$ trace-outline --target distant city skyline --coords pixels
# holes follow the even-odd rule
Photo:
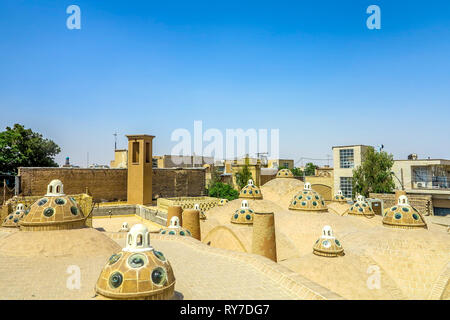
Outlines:
[[[170,154],[175,143],[170,140],[173,131],[182,128],[193,131],[194,120],[202,120],[205,129],[280,129],[280,157],[297,160],[303,157],[325,159],[332,154],[331,146],[361,144],[375,146],[381,144],[397,159],[406,159],[408,154],[417,153],[420,158],[450,158],[449,140],[450,98],[450,1],[323,1],[316,3],[301,1],[196,2],[176,1],[165,3],[150,1],[56,1],[22,2],[7,0],[0,2],[0,129],[19,123],[55,141],[62,149],[56,160],[61,166],[69,156],[72,164],[85,167],[88,152],[90,164],[108,164],[114,157],[114,132],[118,133],[118,149],[127,148],[126,134],[154,134],[153,155]],[[381,8],[381,30],[368,30],[366,8],[374,3]],[[66,8],[74,3],[81,9],[81,30],[68,30]]]

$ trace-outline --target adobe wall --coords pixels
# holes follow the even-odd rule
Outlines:
[[[203,168],[193,168],[189,169],[173,168],[153,168],[153,178],[152,182],[153,196],[154,199],[171,197],[182,197],[201,196],[205,195],[206,181],[205,176],[207,171]]]
[[[76,194],[85,193],[87,188],[89,194],[93,196],[94,201],[125,201],[127,198],[127,169],[93,169],[71,168],[28,168],[21,167],[19,172],[21,187],[21,193],[26,196],[37,195],[44,195],[51,180],[57,179],[61,180],[64,185],[64,192],[67,194]],[[205,192],[205,169],[164,169],[154,168],[152,180],[153,198],[168,197],[197,196],[202,196]]]
[[[421,214],[428,215],[433,215],[433,204],[431,195],[423,195],[407,194],[409,202],[412,206],[418,210]],[[377,198],[383,200],[384,206],[385,209],[394,206],[396,203],[395,198],[395,194],[391,194],[369,193],[370,198]]]
[[[109,201],[126,200],[127,196],[127,169],[95,169],[73,168],[36,168],[20,167],[18,173],[20,177],[21,184],[20,188],[22,193],[26,196],[45,195],[49,182],[55,179],[61,180],[64,185],[64,194],[76,194],[85,193],[87,188],[89,194],[93,196],[95,202],[105,200]]]

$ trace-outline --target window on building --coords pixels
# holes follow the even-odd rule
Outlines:
[[[350,177],[340,177],[340,189],[345,197],[347,197],[351,198],[352,196],[352,178]]]
[[[450,208],[445,208],[435,207],[433,209],[435,217],[436,216],[450,216]]]
[[[413,168],[413,176],[414,182],[422,182],[426,183],[429,179],[428,178],[428,171],[427,167],[417,167]]]
[[[139,162],[139,142],[133,142],[132,145],[132,160],[133,164],[138,164]]]
[[[282,167],[289,168],[289,163],[288,162],[284,162],[283,165],[284,166]]]
[[[341,149],[340,151],[339,149],[340,163],[340,168],[353,168],[354,166],[354,150],[352,149]]]
[[[150,143],[148,142],[146,142],[145,145],[145,149],[146,163],[150,163],[151,153]]]

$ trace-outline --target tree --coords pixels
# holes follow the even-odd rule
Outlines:
[[[299,168],[295,167],[291,169],[289,169],[289,168],[285,166],[282,166],[278,168],[278,170],[285,169],[287,169],[291,171],[294,176],[303,176],[303,171]]]
[[[307,163],[304,170],[305,176],[313,176],[315,175],[315,171],[318,166],[313,164],[314,163],[308,162],[310,163]]]
[[[291,173],[292,172],[294,176],[298,177],[303,176],[303,172],[300,168],[294,167],[295,168],[291,169]]]
[[[245,159],[245,163],[241,170],[240,170],[235,174],[236,182],[236,183],[239,187],[241,189],[247,185],[248,181],[248,180],[252,178],[252,174],[249,169],[248,164],[249,164],[249,160],[247,156]]]
[[[218,168],[214,166],[211,172],[211,178],[209,182],[207,187],[208,189],[212,186],[219,182],[221,182],[221,174]]]
[[[393,192],[395,185],[391,170],[394,163],[393,155],[386,152],[376,152],[373,147],[369,147],[365,152],[363,156],[364,161],[362,163],[359,167],[353,170],[353,177],[352,182],[354,195],[358,193],[364,196],[368,197],[370,192],[379,193],[388,193]]]
[[[233,187],[228,184],[220,182],[217,182],[210,186],[209,190],[208,188],[208,193],[210,197],[222,198],[230,200],[230,201],[238,198],[239,196],[239,192],[233,188]]]
[[[17,174],[18,167],[56,167],[59,165],[54,161],[54,157],[61,151],[59,146],[51,140],[42,138],[44,137],[40,134],[29,129],[25,129],[21,124],[15,124],[13,128],[7,127],[5,131],[0,132],[0,172],[8,174]]]

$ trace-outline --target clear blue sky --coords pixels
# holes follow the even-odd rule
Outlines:
[[[421,157],[450,158],[450,1],[335,1],[117,1],[109,0],[39,1],[1,0],[0,8],[0,129],[18,122],[51,138],[61,146],[63,152],[57,158],[60,163],[69,155],[74,164],[85,165],[87,151],[91,162],[108,163],[113,157],[114,131],[120,132],[119,147],[126,147],[125,134],[144,133],[155,135],[154,154],[168,154],[175,143],[170,141],[170,133],[177,128],[193,129],[193,120],[202,120],[204,128],[280,128],[281,156],[296,159],[302,157],[325,158],[333,145],[358,144],[384,144],[387,151],[402,159],[414,151]],[[373,3],[381,7],[381,30],[368,30],[366,8]],[[81,30],[68,30],[66,7],[76,3],[81,9]]]

